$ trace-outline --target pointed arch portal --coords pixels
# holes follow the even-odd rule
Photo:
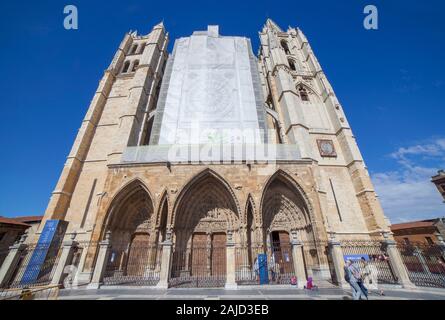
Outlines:
[[[239,239],[239,218],[238,207],[233,192],[223,178],[212,171],[206,170],[200,174],[186,185],[179,196],[174,215],[173,227],[174,231],[174,250],[171,277],[171,284],[178,286],[223,286],[226,279],[226,246],[228,238]]]
[[[114,197],[106,214],[102,232],[111,231],[111,248],[105,271],[104,284],[150,285],[157,284],[164,268],[166,283],[172,287],[212,287],[223,286],[229,283],[238,284],[259,284],[259,254],[267,263],[266,271],[269,283],[290,283],[290,278],[298,274],[300,280],[312,275],[312,270],[320,265],[319,248],[315,245],[313,229],[312,207],[305,193],[298,183],[286,172],[279,170],[267,180],[258,199],[258,194],[246,194],[242,212],[237,197],[228,182],[216,172],[206,169],[192,178],[183,187],[172,203],[169,202],[169,193],[166,189],[157,195],[157,204],[147,187],[137,179],[123,187]]]
[[[156,283],[159,279],[161,247],[158,245],[157,240],[159,231],[156,227],[156,218],[154,214],[154,204],[151,196],[148,190],[141,181],[135,180],[122,189],[117,195],[111,205],[107,216],[105,232],[111,232],[111,248],[106,267],[104,278],[104,283],[112,285],[120,284],[135,285],[151,285]]]

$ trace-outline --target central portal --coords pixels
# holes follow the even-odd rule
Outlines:
[[[174,233],[173,237],[174,247],[170,285],[178,287],[216,287],[225,285],[227,276],[227,235],[229,231],[233,237],[238,238],[238,230],[239,222],[237,206],[230,190],[216,174],[210,171],[206,171],[188,184],[183,190],[179,196],[178,206],[174,214]]]

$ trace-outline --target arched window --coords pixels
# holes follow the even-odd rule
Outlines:
[[[129,69],[130,65],[130,61],[125,61],[124,65],[123,66],[122,73],[127,73]]]
[[[273,123],[276,134],[276,141],[278,144],[282,144],[283,143],[282,138],[280,132],[280,128],[276,119],[274,119]]]
[[[306,89],[302,86],[300,86],[298,90],[299,92],[300,97],[302,101],[309,101],[309,97]]]
[[[281,43],[281,45],[287,55],[291,54],[290,53],[290,52],[287,42],[284,40],[282,40]]]
[[[145,43],[141,43],[139,51],[139,54],[143,54],[145,47]]]
[[[288,63],[291,70],[296,71],[296,67],[294,61],[290,59],[288,59]]]
[[[139,64],[139,60],[135,60],[133,64],[132,71],[133,72],[135,72]]]
[[[132,50],[131,48],[130,54],[135,54],[137,51],[138,46],[136,43],[134,46],[133,44]]]
[[[151,137],[153,125],[153,121],[154,117],[151,117],[148,122],[147,125],[144,139],[142,145],[149,145]]]

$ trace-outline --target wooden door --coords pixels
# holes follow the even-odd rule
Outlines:
[[[279,235],[280,251],[279,261],[281,272],[288,273],[292,273],[293,271],[292,247],[291,247],[289,234],[287,232],[283,231],[278,231]]]
[[[150,235],[147,233],[138,233],[133,236],[129,251],[127,266],[127,275],[140,276],[144,274],[145,270],[148,265],[149,243],[149,239]]]
[[[193,234],[192,242],[191,259],[192,263],[191,268],[191,274],[194,276],[201,276],[205,275],[208,271],[209,267],[208,262],[208,254],[209,248],[207,248],[207,234],[201,233]]]
[[[226,272],[226,233],[214,233],[212,240],[212,252],[211,256],[212,266],[212,275],[225,276]]]

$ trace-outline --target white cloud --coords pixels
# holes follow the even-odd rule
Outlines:
[[[431,181],[431,177],[436,174],[439,168],[443,168],[445,161],[445,139],[435,139],[427,142],[406,147],[402,147],[388,156],[396,160],[397,169],[386,172],[378,172],[371,175],[376,189],[387,217],[394,223],[440,217],[445,215],[445,205],[442,200],[441,196],[434,185]]]

